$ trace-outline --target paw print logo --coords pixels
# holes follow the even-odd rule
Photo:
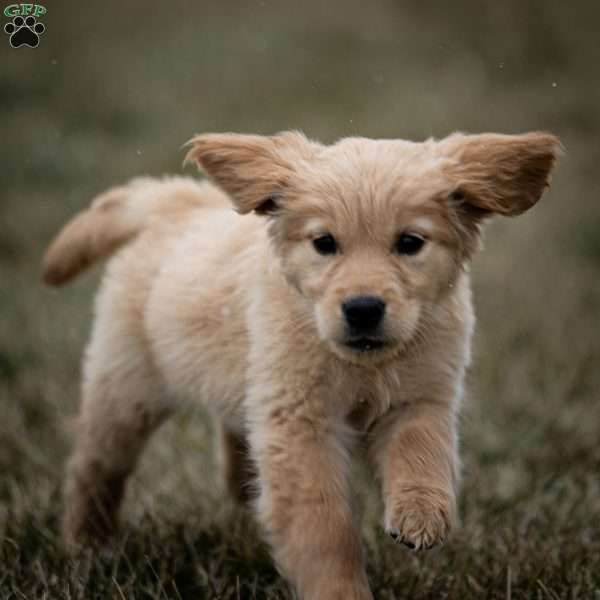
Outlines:
[[[10,35],[10,43],[13,48],[17,48],[24,45],[33,48],[37,47],[39,43],[39,36],[43,34],[45,30],[45,26],[34,17],[30,15],[25,18],[18,16],[14,17],[13,20],[5,25],[4,30],[6,34]]]

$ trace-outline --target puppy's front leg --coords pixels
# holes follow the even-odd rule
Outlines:
[[[396,410],[375,430],[371,450],[381,480],[385,511],[385,529],[396,540],[416,549],[426,549],[444,541],[456,519],[456,485],[458,466],[454,409],[449,403],[420,401],[411,406]]]
[[[303,600],[368,600],[372,598],[364,569],[359,536],[354,527],[347,486],[347,451],[324,411],[319,410],[311,399],[291,398],[280,398],[252,416],[251,446],[258,465],[260,489],[258,506],[259,516],[269,535],[275,558],[286,577],[295,585]]]

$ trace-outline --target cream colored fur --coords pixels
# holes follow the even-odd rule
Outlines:
[[[202,135],[193,139],[190,155],[217,185],[184,179],[139,179],[106,193],[66,226],[47,253],[43,272],[48,283],[61,284],[95,261],[122,248],[110,261],[97,300],[93,333],[85,356],[82,398],[76,441],[66,480],[64,534],[69,543],[79,541],[85,534],[106,535],[114,530],[125,483],[150,433],[184,400],[203,403],[221,425],[226,479],[237,498],[248,498],[251,472],[257,472],[256,511],[267,532],[277,564],[305,599],[371,599],[347,478],[351,449],[360,438],[380,482],[384,503],[383,526],[394,538],[418,549],[444,542],[456,520],[456,497],[459,472],[456,425],[474,323],[468,271],[469,260],[477,247],[481,222],[493,213],[512,215],[528,209],[541,197],[560,148],[557,139],[549,134],[455,136],[418,143],[396,140],[346,139],[327,147],[292,132],[270,137],[229,134]],[[382,331],[386,346],[361,350],[350,347],[341,305],[348,297],[374,294],[386,303]],[[402,233],[418,234],[426,242],[416,255],[398,253],[396,243]],[[338,244],[337,254],[321,255],[313,248],[313,239],[330,233]]]

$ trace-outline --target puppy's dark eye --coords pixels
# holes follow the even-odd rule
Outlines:
[[[331,254],[335,254],[338,249],[337,243],[334,237],[330,234],[326,234],[312,240],[313,245],[316,251],[320,254],[324,255]]]
[[[399,254],[412,256],[420,252],[425,243],[425,239],[419,235],[404,233],[399,236],[395,246],[395,251]]]

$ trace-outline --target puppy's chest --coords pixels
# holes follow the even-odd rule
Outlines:
[[[379,410],[374,404],[372,400],[362,396],[354,401],[350,406],[344,418],[345,422],[354,430],[361,432],[367,432],[375,423],[379,417],[385,414],[386,410]]]
[[[357,377],[351,377],[342,382],[338,382],[339,388],[336,397],[339,402],[338,408],[341,419],[353,429],[359,432],[366,432],[383,416],[389,411],[391,407],[402,401],[401,382],[394,378],[386,377],[382,375],[363,376]]]

